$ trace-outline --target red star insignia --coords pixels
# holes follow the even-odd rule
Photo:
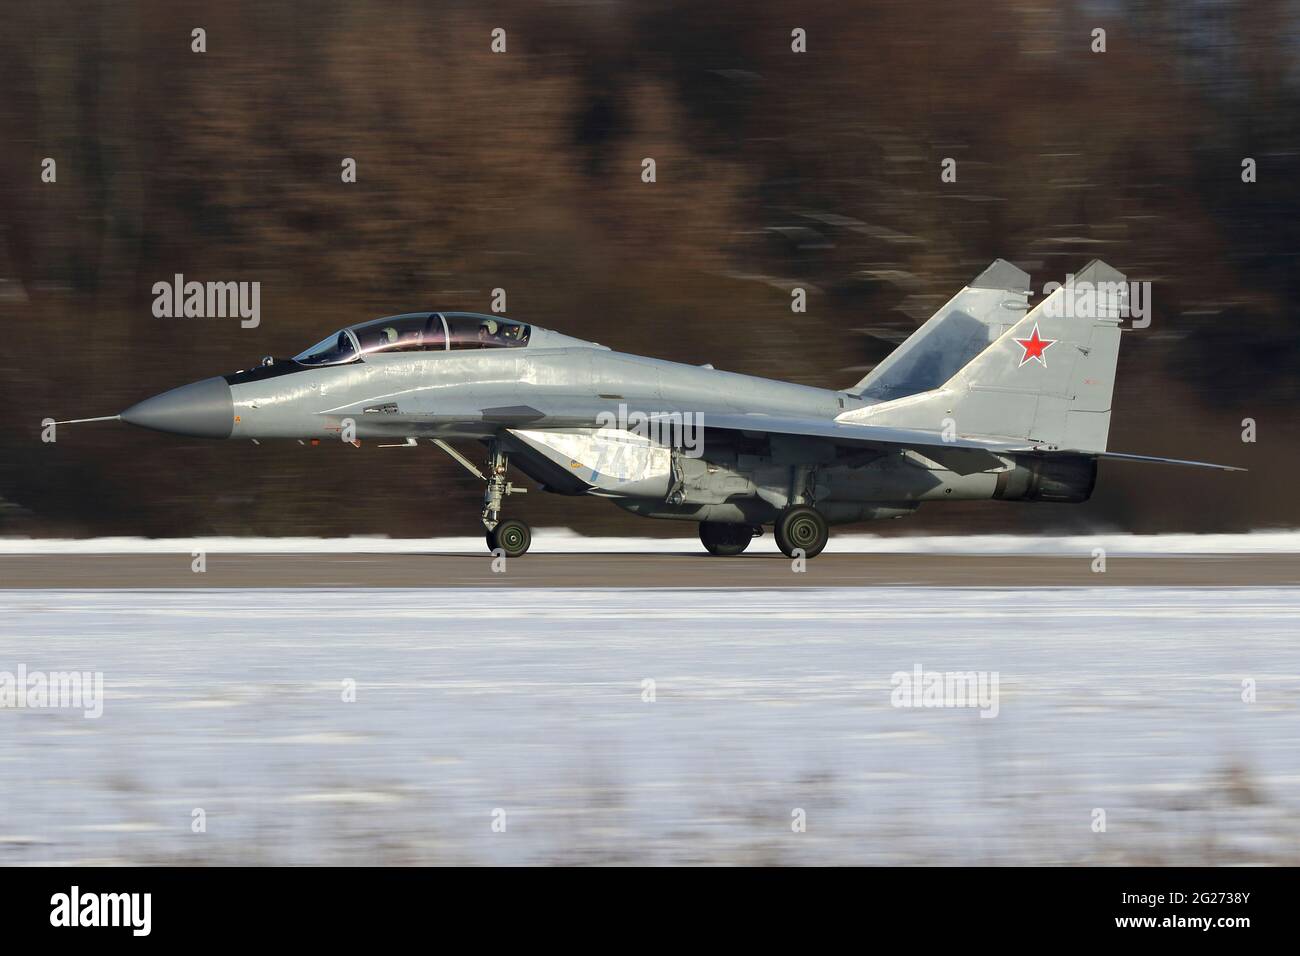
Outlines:
[[[1044,353],[1047,348],[1055,344],[1059,340],[1045,340],[1040,337],[1038,325],[1035,323],[1031,337],[1024,339],[1015,339],[1016,343],[1020,345],[1024,351],[1019,365],[1022,366],[1031,359],[1036,360],[1046,368],[1046,363]]]

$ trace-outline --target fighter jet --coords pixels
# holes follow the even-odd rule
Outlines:
[[[1030,310],[1028,274],[999,259],[950,300],[857,384],[836,391],[628,354],[499,315],[430,311],[389,316],[340,329],[291,359],[265,357],[255,368],[194,382],[141,401],[112,418],[162,432],[216,439],[378,440],[380,447],[416,448],[426,441],[452,457],[484,486],[481,516],[488,548],[512,558],[527,552],[532,536],[525,522],[503,516],[504,502],[521,488],[507,478],[509,464],[549,493],[601,497],[638,516],[697,522],[701,543],[711,555],[737,556],[769,526],[785,555],[813,558],[828,544],[828,526],[907,516],[924,503],[961,500],[1082,503],[1092,495],[1100,459],[1244,470],[1222,465],[1110,452],[1107,443],[1126,285],[1123,274],[1095,261]],[[451,441],[475,441],[487,446],[484,470],[453,448]],[[1080,303],[1079,288],[1103,290]]]

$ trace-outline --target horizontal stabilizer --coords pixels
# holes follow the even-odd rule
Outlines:
[[[1249,470],[1241,467],[1187,460],[1109,452],[1092,453],[1099,459],[1127,461],[1197,467],[1236,472],[1244,472]]]

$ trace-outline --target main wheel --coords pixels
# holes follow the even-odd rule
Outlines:
[[[486,534],[490,550],[501,549],[507,558],[519,557],[528,551],[531,543],[531,533],[527,524],[517,520],[508,520],[498,523],[494,529]]]
[[[805,505],[797,505],[785,509],[778,518],[773,532],[779,549],[788,557],[794,557],[795,549],[802,550],[804,558],[811,558],[821,553],[827,543],[829,535],[826,521],[816,509]]]
[[[717,522],[701,522],[699,526],[699,536],[702,543],[710,554],[718,556],[735,556],[745,551],[753,537],[753,530],[749,525]]]

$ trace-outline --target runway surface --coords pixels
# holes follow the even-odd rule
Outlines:
[[[472,539],[354,539],[0,542],[0,863],[1126,863],[1300,863],[1300,643],[1300,561],[1294,533],[1272,537],[852,540],[798,568],[763,539],[738,559],[710,558],[692,541],[594,540],[548,533],[539,552],[499,564]],[[5,673],[102,672],[103,716],[4,704]],[[997,677],[994,707],[894,707],[895,677],[919,671]]]
[[[0,554],[0,588],[332,588],[365,587],[611,588],[628,589],[669,587],[748,588],[917,586],[1033,587],[1038,586],[1300,586],[1300,554],[1109,555],[1102,573],[1090,548],[1071,555],[826,553],[808,562],[801,572],[775,550],[722,559],[682,546],[679,553],[602,553],[598,551],[530,554],[495,565],[488,552],[438,553],[342,553],[278,554],[205,553],[202,573],[192,570],[195,560],[191,552],[131,554]]]
[[[649,589],[618,576],[649,565],[633,556],[624,564],[591,556],[576,566],[613,588],[229,589],[0,591],[0,670],[102,672],[103,715],[88,720],[79,709],[0,706],[0,864],[71,863],[1290,863],[1300,862],[1300,642],[1300,588],[841,588]],[[996,677],[996,706],[904,707],[895,696],[898,677],[920,670]],[[480,557],[398,562],[245,563],[237,575],[351,580],[367,568],[429,569],[428,583],[484,561]],[[783,582],[886,571],[887,562],[834,561],[800,579],[775,560],[744,561]],[[731,571],[685,556],[670,564],[699,569],[692,584],[711,584]],[[95,574],[133,582],[166,580],[166,565],[143,577],[136,565]],[[1117,581],[1116,569],[1085,580]]]

